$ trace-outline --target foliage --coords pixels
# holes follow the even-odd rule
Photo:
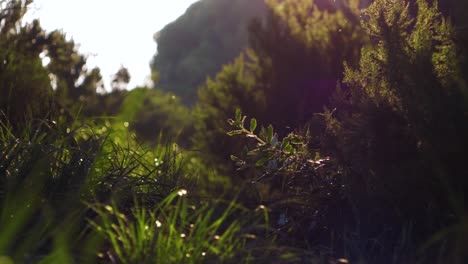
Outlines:
[[[125,100],[121,114],[128,108],[135,112],[134,116],[126,120],[133,120],[131,127],[139,137],[149,143],[153,144],[160,140],[164,142],[172,141],[177,142],[184,147],[188,147],[190,143],[189,136],[192,132],[192,116],[188,109],[181,104],[180,98],[170,93],[158,89],[136,88],[130,92]],[[130,103],[131,98],[137,99]]]
[[[227,136],[224,132],[230,128],[225,121],[232,116],[237,108],[243,107],[244,111],[251,113],[257,113],[263,110],[264,107],[263,92],[255,89],[255,84],[254,73],[256,69],[256,58],[254,53],[247,53],[247,58],[243,54],[232,64],[224,66],[222,71],[218,74],[214,80],[208,79],[206,84],[199,90],[199,101],[195,109],[195,127],[194,144],[195,148],[204,151],[207,155],[208,164],[214,165],[221,169],[225,164],[233,150],[240,150],[242,143],[234,141]]]
[[[436,6],[430,6],[424,1],[417,1],[417,12],[414,18],[405,2],[389,0],[380,0],[375,2],[366,10],[363,25],[371,41],[371,45],[363,49],[359,67],[347,67],[344,80],[345,86],[335,95],[336,111],[328,111],[325,115],[328,136],[325,137],[323,149],[340,160],[350,187],[350,198],[359,212],[360,222],[367,228],[362,230],[362,234],[371,237],[376,237],[383,231],[379,223],[383,223],[390,232],[398,233],[413,222],[418,224],[412,228],[411,244],[419,245],[443,226],[447,227],[462,220],[466,212],[463,206],[463,194],[467,187],[465,162],[468,130],[466,115],[468,108],[466,78],[461,74],[459,50],[451,23],[438,12]],[[440,249],[447,262],[462,262],[456,235],[452,233],[440,239],[440,243],[453,243],[453,251]],[[398,239],[389,234],[385,237],[391,241]]]
[[[264,115],[255,115],[262,120],[267,120],[277,127],[281,134],[286,134],[291,130],[286,127],[298,127],[302,126],[311,119],[313,114],[322,111],[324,106],[328,105],[328,99],[335,89],[336,83],[340,81],[342,77],[344,60],[353,65],[358,61],[360,49],[365,42],[358,20],[360,13],[356,1],[341,1],[341,5],[334,5],[328,9],[320,8],[324,1],[305,1],[267,1],[270,12],[270,16],[265,24],[258,20],[251,22],[249,29],[250,45],[258,57],[258,64],[261,69],[260,73],[256,78],[256,89],[262,90],[265,94],[265,100],[268,107]]]
[[[340,240],[339,235],[333,239],[334,233],[343,227],[344,221],[341,217],[346,213],[345,188],[344,181],[336,163],[328,157],[322,157],[318,150],[311,147],[311,137],[307,132],[297,133],[291,133],[281,139],[275,131],[272,125],[257,130],[257,119],[251,118],[249,127],[245,126],[246,117],[238,110],[235,118],[228,121],[234,130],[227,133],[231,136],[239,135],[250,139],[245,148],[239,157],[232,155],[232,159],[240,171],[252,167],[256,172],[249,180],[255,187],[257,194],[257,203],[267,206],[270,211],[270,217],[274,220],[272,224],[280,238],[287,240],[287,244],[301,245],[304,240],[316,245],[317,241],[324,245],[328,243],[333,246],[333,240]],[[291,239],[295,239],[294,243]]]
[[[50,86],[47,71],[42,67],[42,63],[38,57],[31,56],[21,50],[21,48],[6,41],[0,41],[0,59],[2,62],[0,66],[0,92],[2,95],[0,99],[0,111],[10,120],[15,124],[22,123],[33,118],[43,118],[47,116],[52,98],[52,89]]]
[[[15,132],[7,122],[3,120],[0,129],[1,142],[0,179],[1,224],[4,227],[0,233],[0,255],[9,257],[20,262],[69,263],[73,261],[92,263],[95,258],[95,249],[99,244],[99,240],[86,224],[85,218],[89,217],[90,211],[82,202],[108,202],[111,198],[121,206],[131,206],[135,197],[147,204],[156,204],[175,189],[182,186],[180,163],[174,149],[161,146],[157,149],[148,149],[117,130],[112,131],[111,123],[97,129],[77,124],[70,125],[60,120],[55,121],[40,121],[31,123],[20,132]]]
[[[243,144],[228,138],[224,133],[228,128],[225,121],[234,114],[236,108],[242,108],[247,114],[272,123],[276,126],[281,136],[291,131],[291,127],[304,126],[314,113],[321,111],[341,76],[343,68],[341,61],[345,60],[356,61],[362,44],[359,27],[347,20],[343,12],[335,10],[331,12],[320,10],[312,1],[288,1],[280,3],[269,1],[270,19],[264,24],[260,19],[252,23],[249,30],[251,50],[246,50],[246,55],[240,57],[233,63],[224,67],[214,80],[209,79],[199,92],[199,100],[196,107],[195,146],[207,153],[211,154],[208,159],[225,168],[230,166],[225,164],[230,154],[239,152]],[[316,15],[304,25],[297,22],[303,19],[312,11]],[[357,11],[354,5],[347,9],[353,18]],[[326,23],[327,27],[312,26]]]
[[[58,127],[57,123],[48,121],[32,123],[21,132],[16,135],[9,125],[2,121],[0,129],[1,144],[0,175],[1,186],[0,197],[0,220],[3,228],[0,234],[0,255],[9,256],[16,262],[37,262],[49,260],[48,263],[58,263],[69,262],[74,249],[76,257],[86,262],[90,257],[89,247],[93,247],[94,242],[93,235],[87,236],[87,230],[79,220],[85,217],[85,207],[79,202],[83,195],[91,191],[86,184],[86,180],[95,158],[94,153],[100,148],[101,140],[95,137],[90,137],[86,140],[75,140],[72,134],[68,134]],[[75,246],[81,244],[81,249]]]
[[[344,86],[340,84],[331,104],[337,109],[327,111],[322,115],[326,121],[325,134],[318,134],[308,140],[297,142],[321,142],[321,147],[314,152],[313,144],[304,149],[290,143],[299,136],[292,133],[280,141],[271,127],[263,128],[259,135],[255,133],[256,120],[252,119],[250,129],[244,127],[245,118],[239,112],[230,123],[235,129],[227,134],[246,136],[255,142],[238,157],[231,157],[241,169],[255,167],[259,172],[258,178],[251,178],[259,191],[265,188],[257,182],[269,179],[263,199],[275,193],[271,186],[279,186],[288,192],[278,200],[292,201],[296,190],[304,190],[299,196],[309,210],[291,210],[297,214],[313,210],[326,211],[322,219],[331,229],[325,233],[334,237],[331,241],[321,237],[318,229],[311,232],[321,245],[329,245],[336,250],[333,254],[345,253],[349,258],[381,263],[410,262],[431,263],[437,253],[441,262],[463,263],[464,255],[462,251],[466,226],[463,189],[467,189],[464,164],[466,144],[467,124],[466,78],[462,77],[463,57],[463,39],[457,38],[449,20],[445,19],[436,9],[423,1],[417,1],[415,14],[401,1],[383,0],[374,2],[364,13],[361,22],[370,45],[363,48],[359,66],[345,64]],[[308,186],[316,184],[325,187],[321,177],[314,177],[314,168],[305,169],[309,161],[314,161],[315,152],[332,156],[329,173],[341,179],[333,183],[344,188],[331,189],[332,202],[328,204]],[[308,221],[298,224],[298,229],[305,233],[303,228],[320,223],[321,215],[309,215]],[[297,224],[300,217],[288,216],[287,211],[280,211],[277,222]],[[287,22],[296,26],[304,20],[292,19]],[[289,9],[283,6],[279,11],[287,14]],[[303,237],[313,245],[314,238]],[[451,245],[452,249],[444,249],[443,244]],[[296,1],[291,7],[302,7]],[[297,29],[296,34],[300,35],[305,31]],[[304,17],[313,19],[309,12]],[[299,156],[299,166],[294,166]],[[306,33],[302,38],[307,43]],[[256,52],[261,59],[265,56]],[[287,95],[275,97],[283,99]],[[311,182],[301,180],[301,176]],[[340,218],[346,221],[334,221]],[[457,235],[454,230],[463,233]]]
[[[26,36],[35,38],[40,36],[40,27],[37,22],[29,26],[20,28],[17,33],[12,30],[16,30],[22,16],[29,1],[24,3],[21,1],[12,1],[7,3],[2,3],[2,8],[0,12],[0,97],[0,111],[14,124],[20,124],[31,118],[43,118],[47,116],[50,107],[52,96],[52,90],[47,71],[42,67],[42,63],[38,56],[38,51],[36,47],[30,47],[30,43],[22,41]]]
[[[35,20],[31,23],[22,25],[22,19],[32,1],[13,0],[2,4],[2,9],[0,13],[0,37],[2,68],[0,73],[2,94],[7,95],[2,98],[1,109],[14,123],[32,118],[46,118],[46,115],[59,109],[69,109],[73,103],[79,102],[85,104],[96,103],[96,89],[102,87],[100,72],[98,68],[90,70],[86,69],[86,57],[78,53],[74,40],[67,39],[65,33],[56,30],[49,33],[43,30],[38,20]]]
[[[131,77],[129,72],[128,69],[122,66],[120,68],[114,75],[111,82],[111,86],[112,90],[125,90],[127,87],[127,85],[130,81]]]

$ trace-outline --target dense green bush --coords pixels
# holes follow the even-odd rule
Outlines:
[[[358,22],[352,20],[358,16],[357,5],[346,5],[339,9],[335,8],[331,11],[321,9],[312,1],[288,1],[282,2],[268,1],[269,17],[267,21],[257,20],[252,22],[249,28],[250,45],[252,49],[247,51],[233,63],[224,67],[214,80],[209,79],[199,90],[199,97],[195,110],[195,146],[207,154],[207,162],[213,161],[220,168],[231,168],[226,163],[230,154],[239,152],[243,144],[226,136],[225,131],[229,128],[226,122],[234,113],[236,108],[241,108],[247,115],[257,117],[260,123],[273,123],[281,136],[286,135],[296,127],[302,127],[312,118],[314,113],[320,112],[328,104],[329,98],[342,76],[344,59],[353,63],[358,60],[360,48],[364,43]],[[312,18],[306,19],[311,12]],[[228,173],[233,173],[232,167]],[[327,25],[322,27],[317,25]]]
[[[463,263],[466,256],[462,253],[466,226],[466,213],[464,192],[467,188],[465,161],[466,157],[467,114],[466,79],[463,75],[463,39],[458,37],[450,21],[442,16],[435,6],[430,6],[424,1],[417,1],[414,7],[399,1],[383,0],[374,2],[363,14],[361,24],[370,43],[363,48],[359,66],[346,65],[344,81],[333,97],[332,104],[333,110],[326,110],[322,116],[325,121],[325,130],[312,135],[309,140],[298,140],[299,145],[291,144],[302,133],[290,135],[279,141],[280,135],[273,134],[271,126],[258,135],[251,129],[245,129],[241,115],[229,122],[236,128],[230,135],[241,134],[256,141],[243,156],[233,158],[240,168],[256,168],[259,176],[253,179],[260,194],[260,203],[275,196],[274,186],[281,186],[283,192],[276,201],[284,201],[279,208],[279,221],[286,225],[291,233],[295,224],[311,245],[328,246],[354,260],[360,259],[370,263]],[[333,184],[327,185],[313,167],[307,169],[308,161],[313,163],[324,154],[332,159],[319,162],[323,166],[329,165]],[[324,232],[330,239],[320,237],[321,231],[315,230],[307,236],[306,229],[321,223],[329,229]],[[309,209],[301,210],[291,204],[296,190],[302,190],[299,203]],[[328,201],[320,198],[320,189],[307,188],[316,184],[332,196]],[[293,166],[298,158],[302,166]],[[258,179],[266,182],[266,187],[258,183]],[[313,215],[314,210],[327,213]],[[344,188],[326,189],[335,185]],[[303,150],[301,144],[311,144]],[[295,208],[290,214],[285,208]],[[299,224],[297,219],[308,219]]]
[[[328,141],[336,148],[334,154],[342,160],[351,178],[356,178],[355,186],[361,190],[353,193],[368,194],[388,200],[389,205],[394,204],[395,208],[385,207],[386,212],[397,210],[407,222],[413,215],[422,218],[416,220],[423,229],[424,220],[431,215],[431,222],[439,217],[443,217],[436,222],[450,221],[447,216],[454,212],[448,197],[461,195],[467,186],[466,173],[463,163],[468,142],[466,137],[468,130],[466,115],[468,108],[466,79],[461,73],[457,56],[458,51],[453,29],[449,21],[441,16],[436,7],[431,7],[424,1],[417,1],[417,16],[412,18],[405,3],[390,0],[375,2],[365,13],[368,20],[364,26],[373,44],[364,49],[359,67],[355,68],[348,67],[345,76],[345,86],[337,97],[337,110],[328,115],[328,133],[332,136]],[[433,209],[424,208],[421,204],[426,204]],[[364,182],[355,177],[362,177]]]
[[[2,8],[0,14],[0,112],[15,124],[21,124],[32,118],[45,118],[49,114],[52,101],[52,89],[48,75],[48,71],[42,66],[42,62],[39,56],[41,49],[41,45],[42,30],[37,22],[23,27],[18,27],[25,10],[18,1],[13,1],[8,3],[2,3]],[[34,45],[26,40],[32,38],[37,39],[38,43]]]
[[[290,128],[302,127],[312,118],[315,113],[322,112],[324,106],[329,105],[329,97],[335,91],[336,85],[343,78],[343,61],[353,65],[359,60],[360,50],[366,40],[359,23],[360,10],[357,5],[357,1],[341,1],[339,5],[324,1],[267,1],[270,13],[269,18],[265,23],[260,20],[254,20],[249,27],[249,43],[258,58],[257,64],[260,69],[255,77],[255,89],[264,92],[267,109],[262,115],[255,115],[261,120],[272,123],[282,135],[292,132]]]
[[[170,141],[175,141],[187,148],[190,144],[189,138],[193,131],[192,124],[192,116],[188,108],[182,105],[180,99],[173,94],[164,92],[159,90],[144,88],[138,88],[133,90],[128,94],[124,104],[125,108],[136,110],[134,117],[128,120],[133,120],[131,127],[136,133],[140,137],[147,142],[154,144],[157,140]],[[128,101],[133,97],[138,97],[132,104]]]
[[[244,111],[250,114],[255,114],[264,109],[263,91],[255,89],[255,81],[254,77],[256,56],[252,53],[248,53],[247,56],[242,55],[232,64],[224,66],[222,71],[218,74],[214,80],[208,79],[207,83],[199,90],[199,101],[195,109],[195,133],[193,137],[195,150],[201,150],[206,158],[207,163],[220,169],[231,167],[226,162],[233,150],[240,150],[242,143],[230,138],[225,134],[229,127],[226,120],[232,116],[237,108],[242,107]]]
[[[272,125],[257,130],[257,119],[251,118],[249,126],[245,126],[246,118],[238,109],[235,119],[230,119],[229,122],[233,130],[227,133],[231,136],[240,135],[250,139],[240,156],[230,156],[240,170],[253,169],[254,173],[250,174],[249,180],[255,188],[257,203],[265,205],[269,208],[273,227],[277,228],[277,233],[290,244],[302,245],[305,240],[313,245],[319,244],[335,246],[333,240],[340,240],[340,235],[332,233],[340,231],[346,220],[342,218],[348,212],[344,211],[347,205],[345,197],[346,188],[343,177],[335,161],[321,155],[319,150],[312,147],[311,136],[308,131],[291,133],[283,138],[279,138]]]

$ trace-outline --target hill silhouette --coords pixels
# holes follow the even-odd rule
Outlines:
[[[172,23],[166,26],[154,36],[158,46],[157,51],[151,63],[152,74],[158,79],[156,86],[172,92],[180,96],[185,104],[193,104],[196,100],[198,86],[204,83],[207,76],[212,76],[220,69],[222,65],[231,62],[248,44],[248,38],[247,25],[252,18],[262,16],[266,13],[266,7],[263,0],[202,0],[195,3],[188,8],[185,14]]]

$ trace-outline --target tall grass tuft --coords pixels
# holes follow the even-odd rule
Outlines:
[[[74,256],[80,256],[75,258],[90,262],[87,245],[91,245],[94,240],[93,236],[89,234],[90,229],[83,225],[87,208],[81,201],[83,194],[82,190],[95,159],[95,153],[99,151],[102,144],[102,139],[95,136],[79,141],[74,138],[73,134],[64,129],[56,122],[45,120],[30,122],[24,129],[15,132],[10,124],[0,119],[0,256],[11,258],[16,263],[70,263]],[[76,247],[77,243],[81,243],[82,247]]]
[[[219,201],[193,202],[188,198],[186,189],[182,189],[172,193],[153,209],[140,206],[136,203],[129,214],[124,214],[115,204],[107,205],[98,204],[90,206],[97,212],[99,217],[90,222],[98,232],[102,234],[110,246],[106,251],[99,255],[113,262],[122,263],[223,263],[248,257],[244,248],[248,240],[254,240],[257,236],[248,232],[253,231],[256,222],[249,211],[239,206],[233,201],[226,203]]]

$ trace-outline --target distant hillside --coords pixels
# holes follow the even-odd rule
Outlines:
[[[193,105],[197,96],[197,87],[205,82],[207,76],[213,76],[220,69],[223,64],[230,62],[247,46],[248,39],[247,28],[248,22],[254,17],[263,16],[266,12],[266,7],[263,0],[202,0],[189,7],[186,13],[157,33],[155,39],[158,45],[158,50],[152,61],[151,66],[153,72],[159,72],[159,81],[156,86],[173,92],[181,97],[184,103]]]

